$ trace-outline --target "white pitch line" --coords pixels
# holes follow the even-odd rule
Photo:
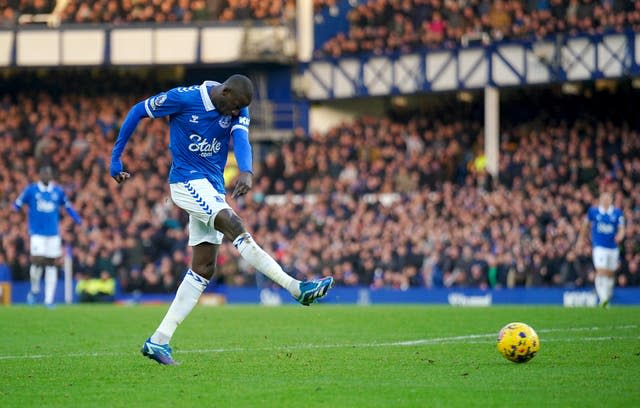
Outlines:
[[[306,344],[251,348],[245,348],[239,347],[229,348],[178,350],[176,354],[199,354],[258,351],[278,351],[347,348],[388,347],[405,347],[435,344],[450,344],[464,341],[469,344],[487,344],[489,341],[476,341],[480,339],[496,339],[497,333],[487,333],[485,334],[476,334],[404,341],[372,343],[332,344]],[[95,352],[89,353],[47,354],[23,355],[8,355],[0,356],[0,360],[28,360],[58,357],[102,357],[131,355],[135,353],[113,352]],[[614,330],[621,330],[636,329],[638,325],[622,325],[624,326],[606,327],[557,328],[537,330],[538,333],[578,332],[596,331],[605,329]],[[640,336],[600,336],[598,337],[587,337],[564,339],[550,339],[542,338],[540,342],[558,342],[582,340],[587,341],[603,341],[633,339],[640,339]]]

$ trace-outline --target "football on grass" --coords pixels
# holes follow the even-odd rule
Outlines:
[[[513,362],[520,363],[525,363],[532,359],[540,349],[540,341],[534,329],[525,323],[519,322],[514,322],[508,324],[501,329],[498,335],[497,342],[497,349],[504,357]]]

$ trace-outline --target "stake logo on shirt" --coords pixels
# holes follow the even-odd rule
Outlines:
[[[197,152],[203,157],[208,157],[220,151],[221,147],[221,143],[214,137],[209,143],[205,138],[197,134],[192,134],[188,137],[193,143],[188,145],[189,150],[193,152]]]

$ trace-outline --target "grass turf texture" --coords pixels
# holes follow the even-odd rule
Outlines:
[[[45,407],[49,406],[98,407],[295,407],[435,407],[478,406],[639,407],[640,399],[637,376],[640,370],[640,308],[574,309],[551,307],[515,307],[463,308],[412,306],[375,306],[367,307],[314,305],[308,308],[292,306],[272,308],[252,306],[197,307],[176,333],[172,343],[179,366],[165,367],[143,357],[138,353],[143,341],[156,327],[168,306],[63,306],[53,309],[18,307],[0,308],[1,335],[0,350],[0,407]],[[495,339],[500,328],[509,321],[525,321],[537,330],[542,342],[540,353],[527,364],[507,362],[495,349]]]

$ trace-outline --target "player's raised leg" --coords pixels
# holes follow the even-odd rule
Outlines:
[[[246,230],[240,218],[230,209],[226,209],[219,212],[213,221],[215,229],[224,233],[227,238],[231,240],[243,258],[257,270],[264,274],[285,289],[300,303],[306,306],[325,296],[334,283],[332,277],[302,282],[285,273],[279,264],[256,243],[253,238]]]

